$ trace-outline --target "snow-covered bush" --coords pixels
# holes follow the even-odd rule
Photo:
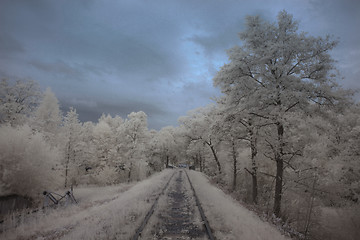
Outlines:
[[[27,125],[16,128],[8,126],[0,126],[0,133],[0,195],[16,194],[19,195],[32,197],[34,199],[38,198],[44,190],[57,188],[60,182],[57,172],[53,170],[53,168],[60,158],[60,154],[56,148],[51,148],[49,144],[45,141],[41,133],[37,133],[33,134],[31,128]]]

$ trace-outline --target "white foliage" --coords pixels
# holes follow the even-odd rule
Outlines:
[[[53,189],[59,186],[59,182],[58,173],[53,170],[52,169],[59,160],[60,156],[59,152],[56,148],[52,148],[44,139],[42,133],[37,133],[33,134],[31,128],[25,124],[24,126],[17,128],[6,126],[0,127],[0,176],[2,184],[1,189],[1,195],[12,194],[34,197],[35,198],[39,196],[44,190]]]
[[[110,138],[112,133],[111,130],[110,126],[104,121],[100,121],[94,128],[94,129],[93,133],[95,138],[104,139],[102,140]]]
[[[62,117],[61,112],[59,106],[58,100],[55,95],[50,88],[47,88],[44,94],[44,96],[34,114],[32,125],[39,131],[43,132],[53,145],[58,144],[60,140],[59,137],[59,133],[62,122]]]
[[[83,159],[82,156],[83,151],[82,147],[83,147],[81,138],[82,126],[78,118],[78,113],[77,115],[76,109],[70,108],[65,117],[64,118],[64,124],[63,128],[64,142],[63,148],[64,156],[63,158],[65,171],[65,184],[67,188],[69,182],[68,179],[70,179],[70,184],[76,184],[76,180],[79,176],[79,172],[81,172],[79,168],[82,164]]]
[[[40,92],[38,85],[35,81],[25,81],[17,80],[12,86],[7,79],[2,79],[0,82],[0,123],[8,123],[14,126],[23,124],[28,116],[39,102]]]
[[[118,179],[119,174],[114,167],[108,166],[110,165],[105,165],[101,170],[96,173],[95,177],[98,185],[110,185],[115,184],[117,179]]]

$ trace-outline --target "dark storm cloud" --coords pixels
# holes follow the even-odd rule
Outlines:
[[[195,34],[187,39],[193,42],[202,46],[208,56],[214,57],[214,53],[224,53],[224,49],[230,48],[239,43],[239,38],[237,38],[237,33],[241,31],[243,24],[239,22],[238,24],[235,24],[227,28],[223,27],[218,29],[218,31],[210,32],[205,35],[201,35]]]
[[[85,9],[75,1],[63,1],[59,2],[51,1],[44,3],[40,1],[30,1],[34,4],[26,3],[5,4],[6,8],[1,12],[6,16],[13,14],[14,18],[9,17],[1,23],[1,27],[5,26],[7,30],[22,29],[16,33],[25,43],[25,48],[30,52],[36,52],[44,58],[50,57],[57,61],[89,62],[94,65],[99,65],[110,68],[124,74],[145,74],[159,77],[169,77],[180,69],[176,63],[179,59],[176,54],[169,51],[168,47],[173,44],[176,37],[176,25],[146,11],[145,6],[123,5],[119,4],[115,1],[113,6],[99,3],[90,5]],[[162,34],[165,30],[169,34]],[[174,50],[177,46],[171,46]]]
[[[28,62],[31,65],[37,69],[41,71],[47,72],[51,75],[59,78],[59,77],[64,79],[65,80],[72,80],[70,81],[77,80],[82,81],[86,80],[88,74],[91,73],[100,76],[105,72],[102,69],[95,66],[84,63],[82,64],[75,64],[72,66],[68,63],[65,62],[61,60],[57,60],[56,62],[46,62],[37,60],[33,60]]]
[[[164,123],[161,118],[169,118],[167,111],[163,109],[159,106],[155,104],[147,102],[140,101],[135,99],[122,99],[118,102],[114,103],[111,103],[104,101],[95,102],[91,100],[85,100],[74,99],[70,100],[66,100],[62,101],[61,107],[62,111],[66,113],[70,107],[76,108],[79,115],[80,120],[84,122],[90,119],[99,119],[102,114],[109,114],[113,116],[117,115],[125,118],[132,112],[143,111],[148,114],[149,126],[151,128],[158,129],[162,128]]]
[[[312,34],[329,34],[339,39],[339,44],[333,51],[333,55],[337,61],[337,65],[340,72],[345,79],[339,81],[344,87],[351,88],[359,88],[360,76],[359,78],[360,68],[360,31],[358,30],[360,23],[360,1],[348,0],[339,1],[335,0],[315,0],[311,1],[312,11],[312,17],[314,25],[318,25],[322,28],[312,28]],[[357,99],[360,100],[360,95],[356,95]]]
[[[46,63],[38,61],[34,61],[28,62],[36,68],[45,72],[49,72],[50,74],[64,76],[65,78],[70,79],[69,78],[73,80],[82,79],[84,75],[82,71],[78,68],[72,67],[64,62],[59,60],[57,62],[53,63]]]
[[[20,53],[24,52],[24,49],[20,42],[16,40],[16,39],[9,35],[3,34],[1,34],[0,37],[0,52],[3,56],[3,57],[7,56],[11,56],[13,54]]]
[[[330,34],[340,38],[340,43],[333,53],[334,57],[339,61],[337,65],[345,77],[344,86],[359,87],[360,51],[360,31],[356,30],[360,22],[360,1],[314,0],[278,0],[274,1],[260,0],[179,0],[175,1],[161,0],[148,1],[142,0],[103,1],[97,0],[0,0],[0,74],[9,76],[26,77],[38,80],[43,87],[50,86],[57,96],[64,110],[72,105],[77,108],[83,121],[96,121],[102,113],[118,114],[124,117],[132,111],[145,111],[149,117],[149,125],[156,128],[171,124],[176,124],[176,119],[191,109],[202,106],[210,102],[209,98],[220,93],[212,85],[212,78],[218,69],[227,61],[226,50],[241,43],[238,35],[244,28],[244,16],[258,14],[268,21],[275,21],[279,11],[285,9],[300,21],[300,30],[315,36]]]

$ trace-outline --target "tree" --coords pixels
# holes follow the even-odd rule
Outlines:
[[[41,133],[33,133],[32,129],[27,124],[16,128],[9,126],[0,126],[0,195],[4,196],[5,195],[16,194],[22,196],[27,196],[37,200],[39,200],[43,191],[47,189],[54,189],[59,187],[60,179],[57,172],[53,170],[55,166],[60,159],[61,155],[58,149],[50,146]]]
[[[194,110],[189,113],[190,116],[182,117],[179,120],[182,126],[185,130],[185,134],[192,142],[197,141],[201,142],[209,147],[210,149],[217,167],[218,173],[221,174],[222,168],[219,159],[217,151],[217,147],[219,143],[219,139],[214,133],[212,128],[216,125],[216,121],[219,119],[216,111],[215,107],[211,105],[207,106],[209,107],[203,108],[199,108]]]
[[[186,146],[187,144],[186,152],[187,158],[193,159],[193,165],[199,167],[200,172],[204,172],[206,168],[205,161],[206,150],[209,148],[202,142],[200,141],[190,141],[183,139],[183,142]]]
[[[156,147],[162,159],[164,159],[165,167],[169,167],[170,160],[174,160],[175,159],[177,155],[177,150],[176,152],[177,146],[175,140],[175,128],[171,126],[169,126],[161,129],[156,135],[155,139]]]
[[[41,94],[38,84],[34,81],[29,81],[17,80],[14,85],[10,85],[7,79],[5,78],[0,81],[0,124],[7,123],[13,126],[20,125],[24,123],[26,118],[33,110],[37,105],[39,101]]]
[[[122,125],[120,130],[123,137],[123,142],[121,151],[127,160],[129,172],[128,175],[128,181],[131,181],[133,178],[134,164],[140,172],[140,165],[145,165],[146,161],[145,161],[147,146],[148,138],[147,115],[142,111],[130,113],[127,118]],[[139,178],[140,173],[137,174],[139,175],[135,177]],[[146,166],[141,166],[141,167],[146,168]]]
[[[277,23],[266,23],[258,16],[247,16],[246,30],[240,34],[240,38],[243,42],[242,46],[236,46],[228,51],[230,63],[224,65],[214,78],[214,84],[219,87],[228,98],[229,104],[247,109],[252,116],[265,120],[273,126],[273,130],[276,135],[274,142],[269,142],[269,146],[273,152],[273,159],[276,164],[275,195],[273,212],[276,216],[280,216],[284,168],[286,168],[286,158],[288,154],[287,144],[284,138],[288,133],[286,127],[291,127],[287,122],[286,116],[292,112],[299,111],[306,115],[310,110],[309,106],[330,107],[345,99],[344,93],[335,82],[334,65],[329,53],[336,45],[336,41],[331,40],[329,36],[325,38],[308,36],[304,33],[298,33],[298,24],[288,12],[282,11],[277,15]]]
[[[110,126],[104,117],[103,115],[99,120],[97,124],[95,126],[93,132],[95,144],[96,144],[98,161],[103,165],[106,165],[110,158],[112,148],[114,148],[114,141],[113,137],[114,135]]]
[[[159,135],[159,131],[154,130],[150,130],[148,135],[151,140],[149,143],[148,148],[147,155],[146,153],[147,162],[150,168],[149,170],[154,171],[160,171],[164,169],[164,164],[163,160],[164,160],[163,150],[161,147],[162,140],[161,142]]]
[[[250,148],[251,152],[251,170],[244,168],[251,176],[252,180],[252,200],[254,204],[257,204],[258,185],[257,174],[258,165],[256,159],[258,151],[257,141],[258,135],[258,131],[261,126],[261,121],[254,122],[254,116],[249,115],[247,111],[242,111],[242,113],[237,112],[235,107],[230,107],[227,105],[222,103],[226,103],[226,97],[219,103],[223,110],[223,118],[220,129],[219,134],[226,135],[224,136],[231,144],[231,150],[233,161],[233,191],[236,187],[237,169],[237,157],[236,144],[237,140],[241,140],[247,142]]]
[[[121,181],[125,174],[124,171],[124,165],[126,160],[121,151],[124,144],[124,136],[122,131],[123,127],[124,121],[121,117],[117,116],[113,117],[108,114],[106,117],[103,113],[99,120],[99,124],[106,126],[106,133],[104,136],[102,148],[108,151],[106,162],[104,162],[110,169],[107,171],[114,171],[114,178],[112,181],[112,183]]]
[[[92,122],[84,122],[81,127],[80,136],[77,143],[78,153],[76,158],[79,163],[79,173],[83,173],[76,176],[78,177],[77,181],[81,184],[98,184],[97,179],[98,180],[95,176],[97,172],[96,166],[98,165],[97,151],[96,150],[97,145],[96,140],[94,134],[95,124]]]
[[[73,171],[78,169],[78,166],[76,166],[76,155],[80,148],[80,134],[82,126],[78,118],[78,115],[75,109],[71,107],[64,118],[65,140],[66,144],[65,149],[66,156],[65,157],[65,184],[64,182],[65,189],[68,185],[68,180],[70,175],[72,179],[71,184],[74,184],[75,177],[77,173]],[[71,172],[73,174],[68,174]]]
[[[43,132],[46,137],[51,143],[53,146],[60,141],[56,139],[59,134],[60,128],[62,124],[62,115],[60,110],[58,101],[56,97],[49,87],[47,88],[41,101],[39,105],[35,111],[32,123],[33,127],[38,131]]]

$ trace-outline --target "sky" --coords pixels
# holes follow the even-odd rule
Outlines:
[[[360,15],[360,1],[354,0],[161,0],[0,0],[0,76],[12,79],[32,79],[37,81],[43,89],[50,87],[57,97],[64,113],[71,105],[78,110],[80,120],[97,122],[102,113],[125,117],[133,111],[144,111],[148,116],[149,128],[158,129],[170,125],[177,125],[177,119],[191,110],[213,102],[213,98],[220,95],[220,90],[213,87],[212,78],[220,68],[228,61],[226,50],[241,43],[238,34],[245,28],[245,16],[250,15],[259,15],[267,21],[274,22],[279,11],[284,10],[293,15],[299,22],[299,30],[314,36],[324,36],[329,34],[340,41],[332,55],[343,78],[338,81],[345,88],[360,88]]]

